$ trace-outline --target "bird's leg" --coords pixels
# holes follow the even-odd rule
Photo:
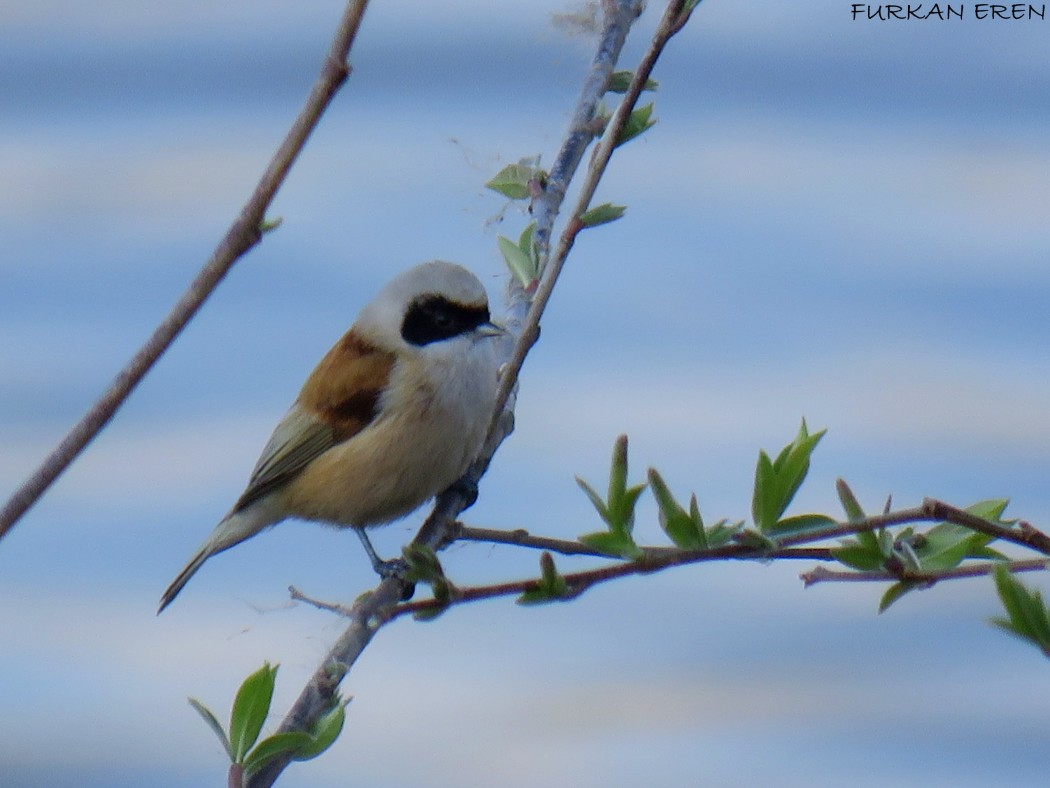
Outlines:
[[[406,581],[407,563],[401,559],[385,560],[381,559],[368,538],[365,527],[354,527],[353,529],[357,534],[369,558],[375,572],[383,579],[393,578],[398,580],[402,585],[401,601],[407,601],[413,597],[416,583]]]
[[[380,558],[370,541],[365,528],[355,526],[354,530],[357,534],[369,558],[375,572],[383,579],[393,577],[399,579],[403,579],[406,568],[405,562],[400,559],[385,560]]]

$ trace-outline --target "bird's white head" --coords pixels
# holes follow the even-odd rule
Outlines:
[[[384,350],[405,352],[418,351],[453,340],[470,341],[499,334],[503,331],[491,322],[486,291],[476,276],[462,266],[450,262],[435,260],[412,267],[396,277],[380,291],[374,299],[362,309],[353,327],[354,332]]]

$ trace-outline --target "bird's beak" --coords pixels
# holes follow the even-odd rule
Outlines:
[[[491,321],[481,324],[474,330],[479,337],[499,337],[507,334],[507,329],[501,325],[494,322]]]

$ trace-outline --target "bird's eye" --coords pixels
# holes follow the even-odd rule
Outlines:
[[[413,303],[406,312],[402,325],[402,337],[411,344],[420,346],[466,334],[489,318],[487,307],[467,307],[449,300],[441,296],[432,296]]]

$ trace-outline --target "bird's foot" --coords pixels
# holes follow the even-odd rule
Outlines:
[[[449,489],[463,496],[465,500],[465,504],[464,508],[468,508],[474,504],[478,497],[478,486],[477,482],[467,477],[462,477],[454,483]]]
[[[387,560],[380,558],[370,541],[364,528],[355,528],[375,572],[382,579],[394,579],[398,581],[405,587],[401,597],[402,601],[410,600],[414,593],[415,584],[406,580],[408,565],[404,559],[393,559]]]

